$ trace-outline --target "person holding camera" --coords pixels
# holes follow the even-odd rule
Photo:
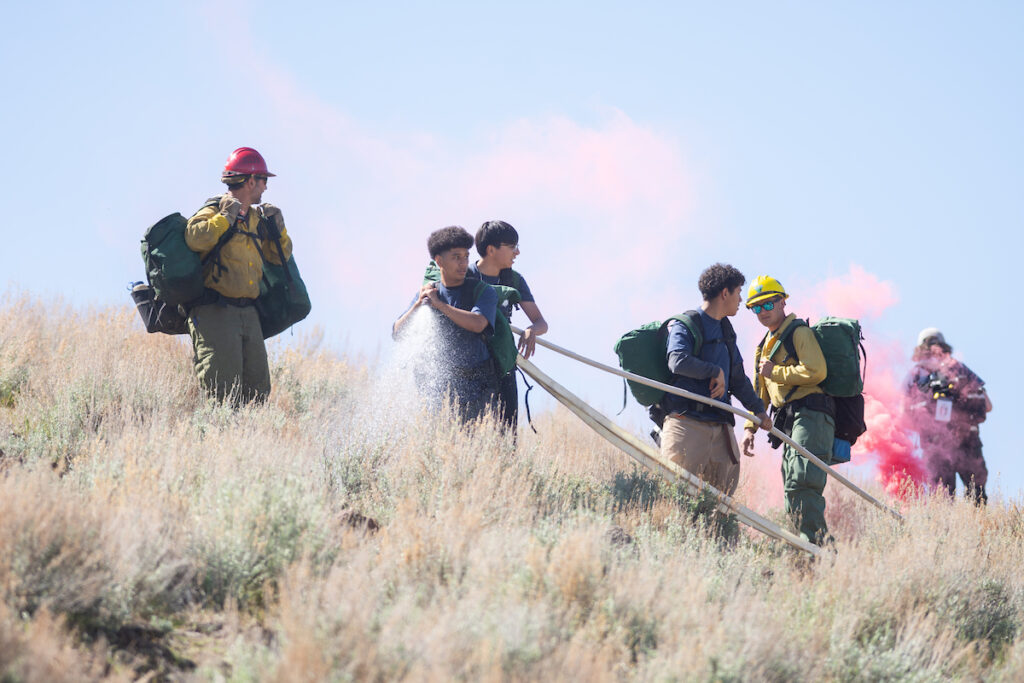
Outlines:
[[[955,494],[957,475],[961,479],[967,492],[979,504],[987,503],[986,485],[988,474],[982,451],[979,427],[993,407],[981,379],[965,365],[952,357],[952,348],[937,328],[926,328],[920,332],[912,358],[915,364],[908,376],[904,389],[903,412],[918,435],[933,487],[942,486],[951,496]]]
[[[261,203],[271,173],[259,151],[244,146],[231,153],[220,178],[227,187],[227,192],[210,200],[188,220],[185,235],[186,245],[203,257],[205,293],[199,300],[192,303],[187,323],[194,350],[194,369],[204,388],[219,400],[231,397],[237,401],[264,400],[271,390],[269,366],[262,328],[255,305],[260,292],[264,260],[281,265],[291,256],[292,246],[280,209],[268,203]]]

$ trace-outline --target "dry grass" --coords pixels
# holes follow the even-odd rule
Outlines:
[[[522,431],[518,451],[489,424],[467,431],[417,410],[395,373],[367,371],[319,349],[316,335],[271,350],[275,389],[267,405],[232,411],[200,398],[182,340],[142,333],[133,310],[46,310],[32,297],[8,295],[0,308],[0,680],[24,681],[133,679],[264,680],[790,680],[1019,680],[1024,670],[1023,511],[1016,506],[981,509],[935,498],[910,502],[902,527],[835,489],[830,494],[830,523],[837,536],[836,553],[817,563],[703,513],[701,505],[647,475],[564,412],[538,417],[538,435]],[[368,533],[359,514],[377,521],[380,531]],[[782,518],[776,499],[769,515]]]

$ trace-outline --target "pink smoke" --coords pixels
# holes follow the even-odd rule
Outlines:
[[[828,279],[809,288],[815,294],[804,298],[800,305],[808,311],[802,314],[817,317],[828,315],[861,319],[862,324],[867,320],[876,319],[899,301],[893,283],[881,279],[854,263],[846,274]]]
[[[913,430],[901,410],[902,383],[907,367],[905,344],[888,336],[878,324],[878,319],[899,300],[895,286],[858,265],[851,265],[848,273],[826,280],[809,289],[816,293],[803,304],[812,317],[827,315],[856,318],[860,320],[865,338],[864,345],[867,353],[865,388],[865,421],[868,429],[858,440],[853,449],[853,463],[873,462],[876,477],[890,495],[902,498],[916,487],[928,480],[927,466],[915,453],[915,448],[910,435]]]
[[[914,448],[897,402],[889,405],[865,392],[865,419],[868,429],[858,440],[854,447],[854,456],[872,454],[875,458],[877,477],[890,495],[902,498],[912,489],[907,484],[920,485],[926,481],[927,473],[923,461],[914,455]]]

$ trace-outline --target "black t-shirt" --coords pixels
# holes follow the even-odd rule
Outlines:
[[[467,275],[469,277],[476,277],[491,285],[502,284],[506,286],[512,286],[519,292],[522,302],[535,302],[534,297],[525,279],[520,273],[511,269],[506,269],[501,271],[498,276],[491,276],[480,273],[477,263],[471,263]],[[500,307],[506,318],[510,319],[512,311],[512,304],[506,303]]]

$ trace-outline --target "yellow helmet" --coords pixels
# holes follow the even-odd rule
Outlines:
[[[754,279],[748,290],[746,306],[749,307],[758,303],[781,295],[785,299],[788,295],[780,282],[770,276],[760,275]]]

